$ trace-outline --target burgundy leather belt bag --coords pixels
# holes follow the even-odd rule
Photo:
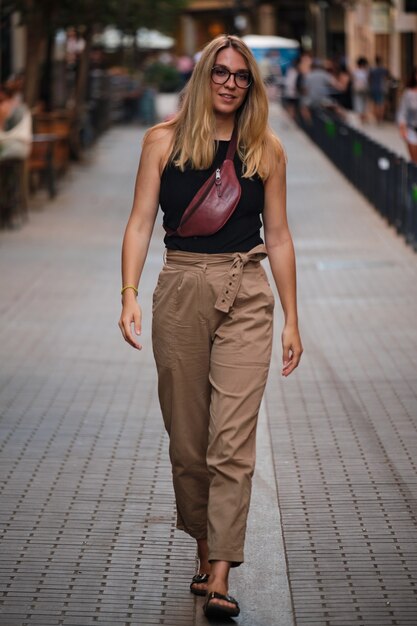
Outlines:
[[[175,231],[164,226],[168,236],[174,236],[187,237],[212,235],[221,229],[233,213],[240,199],[241,193],[241,187],[236,174],[233,160],[237,145],[237,130],[235,127],[229,145],[225,159],[222,164],[208,179],[198,191],[184,211],[179,225]]]

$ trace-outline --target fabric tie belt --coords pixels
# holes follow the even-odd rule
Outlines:
[[[207,254],[193,253],[170,250],[166,250],[165,261],[168,265],[171,262],[176,265],[178,264],[184,267],[194,266],[206,269],[208,266],[231,263],[224,282],[218,294],[217,299],[214,307],[221,312],[228,313],[234,302],[241,285],[244,267],[250,262],[258,263],[267,256],[267,251],[264,244],[260,244],[247,252],[228,253],[220,254]]]

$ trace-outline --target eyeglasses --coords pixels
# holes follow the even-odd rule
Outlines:
[[[233,76],[235,84],[238,88],[246,89],[249,88],[252,83],[252,77],[250,72],[242,70],[236,72],[232,72],[225,67],[215,65],[211,70],[211,77],[212,81],[216,84],[223,85],[229,80],[230,76]]]

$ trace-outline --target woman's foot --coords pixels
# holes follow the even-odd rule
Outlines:
[[[203,608],[204,613],[207,618],[213,618],[218,620],[222,620],[226,618],[232,618],[237,617],[240,613],[239,603],[232,597],[228,595],[223,595],[216,592],[209,592]]]
[[[193,578],[190,587],[190,591],[196,595],[205,596],[207,592],[208,580],[211,570],[211,565],[208,560],[208,548],[207,539],[197,540],[197,549],[199,561],[199,566],[198,573]]]
[[[235,599],[228,596],[228,578],[230,567],[230,563],[226,561],[214,561],[212,564],[212,569],[208,584],[207,593],[207,601],[203,608],[206,615],[221,616],[221,614],[234,617],[239,614],[239,608]],[[216,595],[209,595],[213,593],[224,597],[216,597]]]
[[[197,573],[192,579],[190,586],[190,591],[194,594],[200,596],[206,596],[207,592],[207,586],[209,578],[209,575],[205,573],[201,574]]]
[[[236,611],[236,601],[233,602],[226,599],[228,597],[228,586],[223,580],[210,577],[207,590],[208,601],[207,602],[204,610],[207,615],[207,608],[213,609],[218,608],[224,610],[229,615],[231,611],[234,615]],[[209,597],[212,592],[224,597],[223,598],[215,597]]]

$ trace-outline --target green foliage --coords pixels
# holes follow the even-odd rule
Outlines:
[[[176,68],[159,62],[155,62],[147,67],[144,77],[145,79],[145,83],[156,87],[160,92],[171,93],[177,91],[181,85],[181,76]]]
[[[28,0],[3,0],[1,7],[2,14],[7,15],[16,11],[20,13],[22,22],[27,23],[31,21],[35,15],[44,17],[45,32],[53,32],[59,28],[65,28],[69,26],[80,26],[100,28],[109,25],[114,25],[124,32],[131,33],[142,27],[155,28],[167,33],[172,33],[178,11],[186,6],[188,0]]]

